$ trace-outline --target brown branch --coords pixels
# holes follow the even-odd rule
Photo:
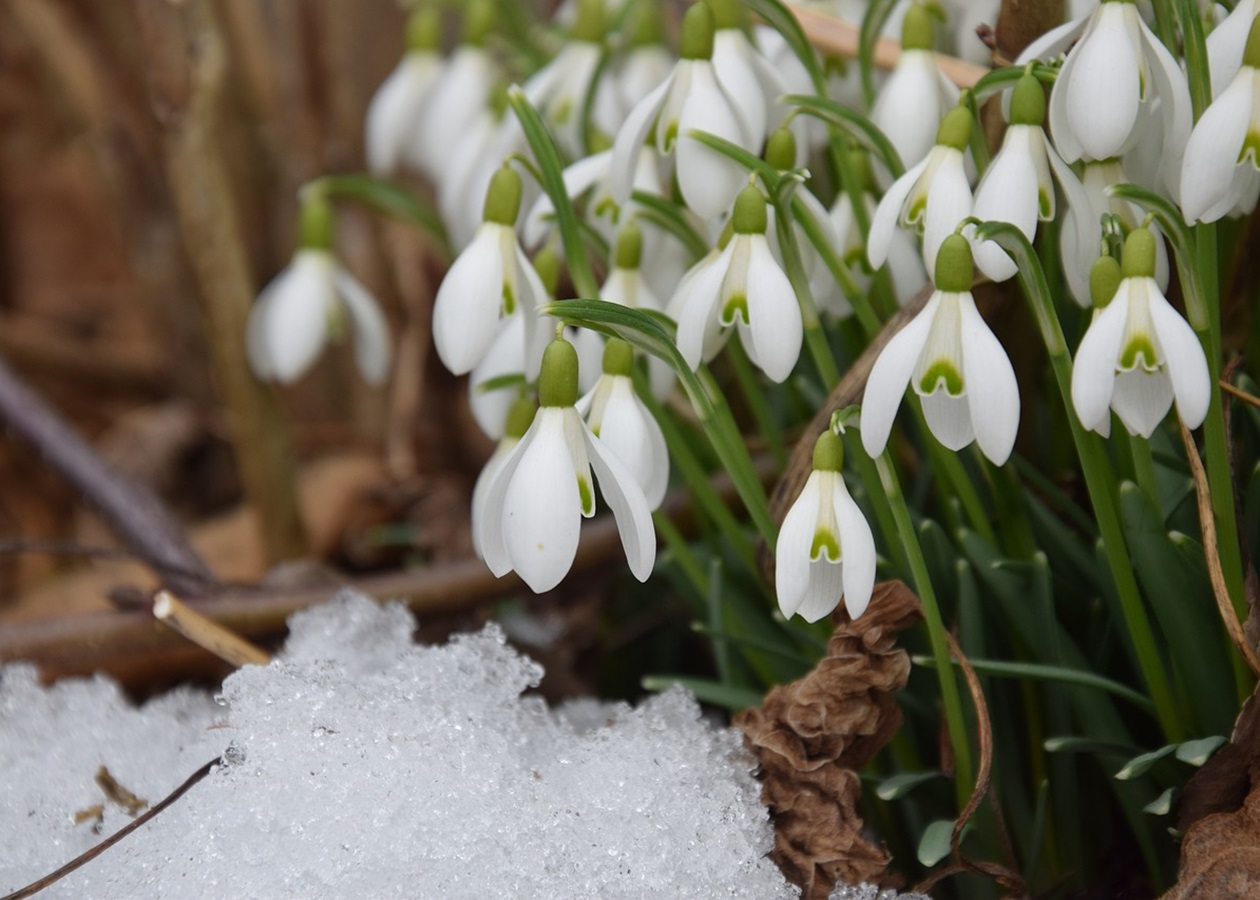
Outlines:
[[[255,665],[265,666],[270,660],[269,654],[185,604],[166,591],[159,591],[153,603],[154,617],[197,645],[219,657],[232,666]]]
[[[213,574],[185,539],[180,527],[152,492],[112,470],[76,432],[22,383],[15,373],[0,360],[0,419],[34,448],[60,476],[95,506],[119,538],[153,566],[165,583],[184,593],[201,594],[214,579]]]
[[[40,892],[93,860],[114,845],[148,822],[171,805],[205,777],[221,762],[217,757],[203,765],[170,794],[150,809],[107,838],[55,871],[20,889],[4,896],[1,900],[21,900]]]

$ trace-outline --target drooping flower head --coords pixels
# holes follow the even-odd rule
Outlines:
[[[352,328],[356,361],[363,378],[373,385],[383,382],[389,370],[390,349],[388,324],[375,298],[338,262],[333,253],[333,219],[329,201],[317,190],[303,191],[298,246],[290,264],[263,289],[250,313],[246,337],[247,357],[257,377],[287,383],[295,381],[307,371],[327,342],[343,338],[348,320]]]
[[[936,261],[936,290],[922,311],[889,341],[871,369],[863,401],[861,434],[864,447],[873,458],[884,451],[899,404],[908,384],[920,396],[926,421],[934,436],[949,449],[958,450],[975,440],[984,454],[996,465],[1004,464],[1012,451],[1019,421],[1020,400],[1013,367],[1000,343],[979,314],[971,292],[972,256],[968,240],[955,233],[945,240]]]
[[[418,148],[420,124],[425,105],[442,70],[442,58],[440,52],[440,20],[438,11],[432,7],[420,6],[410,15],[406,29],[406,52],[396,68],[377,90],[368,108],[365,132],[365,148],[369,170],[378,175],[391,174],[404,163],[420,168],[423,164]]]
[[[770,379],[781,383],[790,373],[798,360],[803,339],[803,327],[798,302],[788,279],[773,258],[766,236],[768,221],[765,199],[757,188],[749,184],[739,195],[731,221],[733,236],[719,255],[701,260],[685,278],[667,307],[678,323],[677,342],[680,353],[693,368],[715,356],[734,329],[749,357]]]
[[[1148,229],[1136,229],[1125,239],[1120,281],[1109,299],[1107,290],[1095,285],[1095,302],[1105,305],[1092,321],[1077,351],[1072,374],[1071,397],[1082,426],[1106,434],[1109,427],[1109,414],[1113,409],[1130,433],[1148,438],[1175,402],[1186,427],[1197,428],[1206,417],[1210,396],[1210,378],[1202,346],[1189,325],[1165,299],[1154,278],[1155,238]]]
[[[856,619],[866,610],[872,594],[876,570],[876,555],[872,532],[863,514],[849,494],[842,475],[843,445],[839,437],[828,429],[817,439],[813,456],[813,469],[801,493],[786,515],[776,543],[775,587],[780,609],[786,618],[799,613],[806,621],[814,622],[829,614],[843,598],[849,615]]]
[[[478,544],[487,565],[497,577],[513,569],[536,593],[555,588],[572,566],[577,551],[581,520],[595,513],[594,472],[605,500],[611,507],[632,573],[642,582],[651,572],[655,556],[655,541],[650,509],[637,480],[624,463],[595,437],[575,408],[578,392],[578,358],[574,346],[561,338],[548,345],[542,364],[539,388],[540,407],[529,428],[505,460],[486,489],[484,509],[478,524]]]

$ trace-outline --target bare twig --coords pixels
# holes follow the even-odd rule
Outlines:
[[[186,638],[234,666],[253,665],[265,666],[270,660],[269,655],[260,648],[194,610],[165,590],[156,595],[153,605],[153,615],[158,619]]]
[[[206,776],[221,762],[217,757],[203,765],[170,794],[146,812],[107,838],[55,871],[20,889],[4,896],[1,900],[22,900],[41,891],[80,868],[161,813]]]
[[[1248,404],[1256,407],[1260,407],[1260,398],[1237,387],[1225,379],[1221,379],[1219,383],[1220,388],[1232,396]]]
[[[1230,636],[1254,673],[1260,676],[1260,660],[1245,636],[1229,595],[1221,565],[1210,490],[1205,470],[1192,437],[1184,422],[1179,421],[1180,428],[1195,487],[1198,511],[1201,525],[1204,550],[1210,580],[1221,617]]]
[[[854,58],[859,54],[859,28],[853,24],[799,5],[791,5],[790,9],[800,23],[810,43],[819,50],[835,55]],[[960,87],[970,87],[990,70],[963,60],[937,53],[937,60],[942,72]],[[875,67],[889,71],[895,67],[901,55],[900,43],[887,38],[879,38],[874,46],[872,57]]]
[[[0,360],[0,419],[36,449],[52,468],[94,505],[118,536],[144,559],[150,561],[165,583],[184,593],[202,594],[214,578],[208,567],[187,543],[181,529],[156,497],[144,487],[113,471],[77,433],[23,384],[12,370]]]

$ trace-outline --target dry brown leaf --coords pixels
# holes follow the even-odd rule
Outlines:
[[[829,641],[826,656],[813,671],[798,681],[772,689],[761,706],[749,709],[734,719],[760,762],[763,797],[775,823],[775,848],[771,855],[789,879],[802,887],[803,898],[825,898],[839,879],[852,884],[872,882],[895,887],[899,880],[887,873],[891,858],[886,849],[865,834],[864,824],[856,808],[861,786],[856,771],[887,743],[900,725],[901,714],[893,695],[905,685],[911,665],[907,654],[897,647],[896,635],[921,619],[919,601],[904,583],[897,581],[878,584],[867,612],[855,623],[844,616]]]

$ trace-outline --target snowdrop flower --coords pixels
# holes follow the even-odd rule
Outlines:
[[[472,539],[474,551],[479,558],[484,558],[481,542],[482,529],[486,519],[486,507],[489,496],[489,489],[516,447],[527,432],[537,412],[537,405],[528,395],[516,393],[507,405],[500,435],[495,449],[479,474],[472,493],[471,514]]]
[[[530,102],[550,124],[562,151],[569,156],[581,156],[585,149],[586,135],[582,134],[582,107],[596,74],[603,48],[602,43],[605,29],[603,0],[580,0],[576,5],[576,19],[568,38],[554,57],[525,83],[523,90]],[[614,132],[623,114],[609,80],[605,77],[596,88],[590,125],[607,136]]]
[[[668,451],[660,426],[635,392],[631,377],[635,354],[630,345],[621,339],[611,338],[604,347],[602,373],[593,390],[577,401],[578,412],[584,417],[592,432],[610,452],[617,456],[632,474],[643,492],[649,508],[655,511],[663,501],[668,483],[669,465]]]
[[[871,278],[866,259],[866,245],[857,221],[850,192],[842,189],[837,195],[829,212],[835,236],[834,244],[857,285],[864,290],[869,286]],[[886,259],[894,293],[899,304],[903,305],[921,289],[929,280],[917,245],[910,233],[901,229],[894,229],[891,235]],[[871,178],[869,160],[864,150],[850,150],[851,168],[859,184],[860,196],[869,221],[877,208],[877,201],[870,192]],[[824,308],[839,316],[848,316],[852,311],[850,306],[840,293],[832,293],[833,306]]]
[[[626,224],[618,236],[609,273],[600,291],[600,299],[630,308],[664,312],[663,303],[644,278],[640,268],[643,252],[643,234],[634,220]],[[670,395],[676,380],[674,370],[668,363],[654,356],[649,356],[647,363],[652,395],[662,401]]]
[[[925,158],[894,182],[880,201],[870,225],[867,255],[873,269],[879,269],[887,257],[896,226],[914,227],[923,234],[923,255],[927,270],[935,271],[937,253],[944,240],[954,232],[960,222],[972,213],[973,199],[964,161],[964,152],[970,139],[973,117],[964,105],[950,111],[939,126],[935,145]]]
[[[1071,216],[1075,219],[1074,232],[1083,244],[1077,252],[1097,251],[1098,241],[1091,239],[1091,206],[1077,177],[1048,143],[1043,128],[1046,107],[1044,89],[1035,77],[1025,73],[1016,84],[1010,106],[1010,122],[1002,146],[976,188],[973,216],[982,220],[1004,221],[1014,225],[1031,241],[1035,238],[1038,220],[1049,221],[1055,218],[1055,191],[1051,174],[1063,190]],[[1013,260],[995,241],[985,241],[974,247],[975,262],[982,272],[994,281],[1004,281],[1016,275],[1017,268]]]
[[[431,90],[442,70],[442,58],[440,54],[440,20],[437,10],[423,6],[412,13],[407,23],[406,52],[399,64],[377,90],[368,108],[366,120],[365,148],[369,170],[378,175],[386,175],[396,171],[404,163],[419,166],[420,162],[415,153],[420,119]]]
[[[464,32],[461,43],[447,60],[440,75],[430,90],[430,98],[421,112],[414,150],[416,160],[423,164],[426,174],[440,182],[452,157],[452,136],[465,135],[488,110],[500,75],[499,67],[484,45],[487,36],[493,27],[496,14],[492,0],[471,0],[465,6]]]
[[[1181,173],[1181,206],[1187,223],[1216,221],[1239,207],[1254,208],[1260,187],[1260,15],[1251,26],[1242,64],[1232,81],[1204,112],[1194,128],[1187,145]]]
[[[742,117],[746,136],[752,145],[746,149],[756,151],[768,133],[774,112],[776,98],[788,92],[784,80],[757,48],[753,45],[745,31],[747,15],[739,0],[703,0],[713,14],[715,28],[712,61],[719,83],[737,103],[736,110]]]
[[[676,153],[677,179],[685,204],[703,218],[709,220],[727,209],[747,178],[743,169],[732,160],[702,144],[690,135],[694,131],[708,132],[753,151],[761,137],[748,134],[739,103],[717,79],[712,59],[714,47],[713,15],[704,2],[692,5],[684,16],[679,59],[668,78],[637,105],[626,118],[615,138],[610,177],[613,197],[620,205],[629,199],[639,148],[652,131],[657,149],[664,154]]]
[[[1202,347],[1190,326],[1168,303],[1154,280],[1155,238],[1148,229],[1136,229],[1126,238],[1122,263],[1123,278],[1107,306],[1094,318],[1077,351],[1072,374],[1071,397],[1082,426],[1104,434],[1109,426],[1109,409],[1114,411],[1131,434],[1149,437],[1175,401],[1181,418],[1189,429],[1198,427],[1206,417],[1210,396],[1210,377]]]
[[[599,480],[601,490],[613,513],[632,573],[642,582],[651,574],[655,555],[655,539],[649,506],[636,479],[622,461],[596,438],[576,410],[578,374],[577,353],[569,342],[556,339],[546,349],[540,379],[540,408],[529,428],[504,461],[486,490],[483,512],[479,517],[477,543],[488,567],[497,577],[513,570],[537,593],[554,588],[569,571],[577,552],[581,518],[593,516],[595,509],[592,469]]]
[[[390,352],[388,324],[375,298],[339,264],[332,252],[332,222],[326,199],[306,196],[303,201],[300,245],[290,264],[264,288],[250,312],[247,328],[247,357],[257,377],[289,384],[298,379],[312,364],[328,340],[338,340],[344,333],[347,313],[353,330],[355,358],[362,376],[371,384],[381,384],[389,372]]]
[[[954,233],[944,241],[935,268],[936,291],[920,313],[889,341],[871,369],[862,405],[862,442],[872,458],[884,451],[898,407],[908,383],[920,397],[927,424],[938,440],[950,450],[958,450],[975,440],[986,457],[996,465],[1004,464],[1012,451],[1018,425],[1020,400],[1013,368],[1003,348],[979,314],[970,290],[973,258],[968,240]]]
[[[923,159],[933,147],[936,132],[944,117],[959,102],[958,88],[940,71],[933,48],[934,30],[932,15],[923,4],[915,3],[907,12],[903,21],[902,42],[903,51],[893,71],[880,89],[871,114],[871,121],[886,134],[906,166],[913,166]],[[882,169],[878,172],[881,183],[885,185],[891,180]]]
[[[1019,57],[1018,64],[1064,52],[1079,38],[1066,57],[1050,97],[1049,116],[1052,135],[1062,158],[1069,163],[1085,158],[1100,160],[1122,155],[1141,135],[1142,118],[1155,114],[1155,98],[1159,100],[1157,113],[1163,126],[1165,157],[1174,158],[1179,172],[1180,156],[1193,120],[1188,84],[1175,58],[1144,23],[1133,0],[1104,0],[1088,16],[1053,30],[1030,44]]]
[[[856,619],[866,610],[872,594],[876,570],[876,553],[871,529],[861,511],[849,494],[842,475],[843,445],[839,437],[829,430],[819,437],[813,453],[813,470],[799,496],[786,515],[776,543],[775,585],[780,608],[785,618],[797,614],[810,623],[829,615],[843,597],[849,616]]]
[[[716,355],[726,341],[732,328],[738,328],[740,339],[750,359],[772,380],[780,383],[790,374],[798,359],[803,338],[803,327],[798,303],[788,278],[775,262],[765,235],[768,222],[765,198],[750,184],[739,194],[732,217],[733,236],[718,256],[703,259],[682,282],[669,304],[669,314],[678,322],[677,347],[692,369]]]
[[[1207,34],[1206,42],[1213,98],[1217,98],[1234,79],[1243,61],[1257,15],[1260,15],[1260,0],[1239,0],[1228,16]]]
[[[526,346],[536,346],[534,309],[545,298],[545,291],[534,269],[517,242],[513,225],[520,207],[521,181],[519,175],[505,163],[496,173],[486,194],[483,222],[472,241],[455,260],[439,288],[434,305],[433,335],[436,348],[444,365],[457,376],[471,371],[484,357],[499,330],[499,322],[504,317],[518,314],[525,317]]]
[[[630,110],[667,78],[674,65],[673,54],[665,47],[661,15],[653,3],[637,3],[631,13],[633,20],[629,30],[628,48],[614,66],[614,84],[624,110]]]

